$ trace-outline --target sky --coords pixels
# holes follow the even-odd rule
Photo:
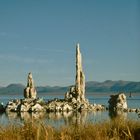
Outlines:
[[[20,83],[25,85],[27,80],[27,73],[32,72],[35,83],[35,85],[65,86],[74,84],[75,78],[75,55],[76,43],[80,43],[80,47],[83,59],[83,67],[87,81],[94,81],[117,80],[136,81],[140,81],[140,0],[0,0],[0,86],[5,86],[12,83]]]

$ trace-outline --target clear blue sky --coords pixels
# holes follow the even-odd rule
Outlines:
[[[86,76],[86,81],[95,80],[93,81],[116,80],[140,81],[140,0],[0,0],[0,85],[7,85],[11,83],[19,83],[26,84],[27,73],[31,71],[36,85],[59,85],[61,86],[73,84],[75,79],[75,46],[78,41],[80,44],[83,60],[84,71]]]

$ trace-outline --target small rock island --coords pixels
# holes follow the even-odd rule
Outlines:
[[[6,112],[12,111],[13,112],[63,112],[76,111],[89,110],[98,111],[105,110],[105,107],[102,105],[93,105],[89,103],[85,96],[85,77],[82,66],[82,56],[80,50],[80,46],[78,43],[76,46],[76,72],[75,85],[71,87],[69,91],[67,92],[66,93],[64,99],[54,99],[47,102],[39,98],[37,98],[37,94],[34,83],[32,74],[31,71],[28,75],[27,82],[27,86],[24,90],[24,99],[17,99],[9,101],[6,106]]]

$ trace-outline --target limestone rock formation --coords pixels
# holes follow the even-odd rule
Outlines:
[[[76,46],[76,75],[75,82],[75,86],[71,87],[70,90],[70,91],[65,94],[65,100],[69,101],[70,102],[76,103],[77,102],[82,103],[86,104],[84,103],[88,103],[88,102],[85,98],[85,77],[82,66],[82,58],[80,50],[80,46],[78,43]]]
[[[116,95],[111,95],[111,96],[108,102],[109,104],[109,110],[115,111],[116,110],[122,110],[127,109],[127,102],[126,97],[124,93],[120,93]]]
[[[27,98],[34,98],[35,99],[37,94],[34,84],[33,78],[31,73],[28,74],[27,82],[27,86],[24,90],[24,97]]]
[[[6,106],[6,112],[10,111],[15,112],[19,111],[18,110],[18,108],[21,103],[21,101],[17,99],[16,99],[9,101]]]
[[[85,77],[82,66],[82,58],[80,50],[80,47],[78,43],[76,46],[76,72],[75,85],[70,88],[70,91],[66,92],[65,97],[65,101],[68,101],[66,102],[71,103],[71,108],[75,109],[76,110],[80,110],[89,109],[90,104],[89,103],[87,99],[85,97]]]
[[[81,101],[85,101],[85,77],[82,66],[82,56],[81,55],[79,43],[78,43],[76,47],[76,72],[75,87],[75,91],[77,95],[78,93],[78,99]]]
[[[74,111],[91,110],[95,110],[93,111],[101,110],[105,109],[105,107],[101,105],[96,105],[96,106],[89,104],[88,100],[85,97],[85,78],[82,66],[82,58],[80,50],[80,47],[78,43],[76,46],[76,72],[75,85],[69,88],[71,89],[67,92],[66,91],[65,98],[63,99],[56,99],[52,100],[47,103],[46,108],[47,112],[65,112]]]
[[[24,90],[24,97],[26,98],[22,99],[18,99],[12,100],[8,102],[5,108],[6,108],[6,112],[10,112],[8,111],[15,112],[35,112],[46,111],[45,107],[44,107],[46,103],[46,102],[41,99],[36,97],[36,93],[37,95],[36,90],[34,84],[33,78],[31,73],[28,74],[27,82],[27,86]]]
[[[105,107],[101,105],[91,105],[85,97],[85,78],[82,66],[82,58],[79,44],[77,44],[76,47],[76,72],[75,85],[70,88],[70,91],[67,92],[64,99],[55,99],[47,102],[43,101],[41,103],[39,98],[36,98],[36,93],[37,95],[35,88],[33,78],[31,73],[29,73],[27,80],[27,86],[24,91],[24,95],[25,99],[15,100],[17,101],[11,101],[7,103],[6,109],[7,111],[24,112],[38,112],[42,111],[51,112],[65,112],[76,111],[91,110],[96,111],[105,109]]]
[[[42,112],[46,111],[45,106],[46,103],[38,98],[39,99],[26,98],[24,99],[17,99],[9,101],[6,106],[6,112]]]
[[[93,110],[95,111],[100,110],[104,110],[105,108],[104,106],[100,105],[91,105],[85,97],[85,77],[82,66],[82,56],[80,50],[80,46],[78,43],[76,46],[76,72],[75,85],[70,88],[70,91],[66,92],[65,97],[65,101],[67,101],[69,105],[70,105],[72,109],[73,107],[73,110],[79,110],[77,111],[86,110]]]
[[[127,102],[126,97],[124,93],[120,93],[116,95],[111,95],[109,101],[108,100],[109,106],[109,116],[112,118],[117,117],[124,118],[125,119],[127,115],[126,113],[128,110],[127,106]]]

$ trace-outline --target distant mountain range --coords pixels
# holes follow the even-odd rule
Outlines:
[[[120,91],[127,92],[140,92],[140,82],[124,81],[120,80],[118,81],[114,81],[109,80],[102,82],[92,81],[86,82],[86,92],[107,92],[105,93],[110,92],[122,92]],[[6,87],[0,87],[0,94],[19,94],[23,93],[23,91],[25,87],[24,85],[20,84],[11,84]],[[53,93],[51,92],[58,93],[64,93],[69,90],[70,86],[64,87],[56,86],[50,87],[52,86],[38,86],[40,87],[36,87],[38,93]]]

